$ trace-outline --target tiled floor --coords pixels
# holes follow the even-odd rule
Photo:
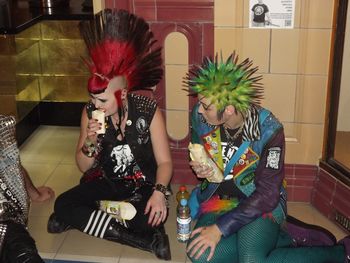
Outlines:
[[[41,255],[49,262],[65,262],[60,260],[69,260],[95,262],[118,263],[147,262],[158,262],[155,256],[150,253],[145,252],[125,246],[91,237],[87,235],[74,230],[69,231],[65,233],[55,235],[47,233],[46,228],[47,220],[53,209],[54,200],[39,204],[34,203],[31,208],[29,220],[29,229],[36,242]],[[35,185],[46,185],[51,187],[56,191],[56,196],[72,186],[77,184],[81,175],[76,166],[74,158],[75,147],[78,137],[79,132],[78,128],[72,127],[41,126],[20,148],[22,162],[29,172],[32,179]],[[328,220],[308,204],[302,203],[289,203],[289,213],[292,215],[309,223],[317,224],[325,227],[334,233],[338,239],[344,237],[345,233],[339,228]],[[171,203],[170,215],[166,224],[166,228],[170,238],[172,257],[172,262],[190,262],[186,257],[184,244],[177,242],[176,237],[175,202],[172,196]],[[177,190],[178,186],[174,185],[172,189]]]

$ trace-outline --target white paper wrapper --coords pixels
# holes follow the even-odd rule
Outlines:
[[[99,110],[96,110],[92,111],[92,118],[97,120],[98,122],[102,124],[101,127],[102,128],[95,133],[100,134],[105,134],[105,113],[103,111]]]
[[[204,148],[201,144],[194,144],[190,143],[188,147],[188,148],[190,152],[190,156],[191,160],[196,161],[202,164],[210,166],[213,170],[214,172],[212,176],[206,178],[210,182],[219,183],[223,181],[223,174],[214,162],[207,154]]]
[[[122,201],[112,201],[102,200],[104,201],[100,201],[100,209],[120,220],[131,220],[136,214],[136,209],[131,203]]]

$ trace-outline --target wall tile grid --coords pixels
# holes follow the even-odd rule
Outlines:
[[[196,177],[195,175],[189,167],[188,163],[189,157],[186,150],[176,149],[172,149],[172,155],[174,170],[174,175],[172,179],[172,183],[175,184],[180,184],[195,185],[199,183],[200,182]]]
[[[222,52],[225,57],[235,49],[242,59],[248,57],[253,60],[255,66],[259,66],[259,71],[264,77],[265,94],[262,105],[270,109],[284,124],[287,141],[286,163],[295,164],[313,164],[317,163],[322,153],[323,131],[327,84],[334,0],[325,0],[321,6],[317,0],[296,1],[294,29],[249,29],[249,1],[239,0],[228,1],[224,0],[215,0],[215,52]]]
[[[288,201],[301,202],[311,202],[311,195],[318,169],[317,166],[309,165],[300,165],[286,164],[285,169],[285,174],[287,182]]]
[[[331,174],[322,169],[320,169],[312,194],[311,204],[317,208],[320,212],[333,221],[335,221],[336,210],[337,211],[350,219],[350,202],[349,198],[350,194],[350,188],[338,180],[334,178]]]

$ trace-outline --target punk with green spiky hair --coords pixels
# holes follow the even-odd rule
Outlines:
[[[252,63],[248,58],[238,65],[238,57],[234,53],[225,61],[217,56],[214,60],[206,58],[203,64],[190,71],[186,81],[193,95],[197,95],[198,101],[193,107],[191,113],[191,142],[189,146],[190,156],[189,164],[196,177],[203,182],[194,188],[188,201],[192,219],[197,219],[187,245],[187,255],[191,262],[199,263],[206,262],[217,263],[237,261],[245,261],[248,255],[251,262],[344,262],[346,248],[335,245],[335,239],[324,230],[314,232],[314,228],[305,227],[302,232],[292,221],[287,221],[287,198],[284,160],[286,145],[283,125],[270,110],[258,105],[262,96],[261,76],[253,76],[257,69],[252,67]],[[282,249],[278,244],[281,239],[287,242]],[[303,240],[302,244],[293,245],[295,240]],[[320,238],[310,239],[311,234]],[[320,245],[320,240],[325,243]],[[285,229],[287,223],[289,228]]]
[[[252,68],[252,61],[247,58],[239,64],[237,63],[238,57],[234,51],[225,62],[221,54],[219,62],[218,55],[215,56],[215,60],[208,57],[205,58],[203,64],[191,70],[185,79],[185,82],[190,89],[191,95],[200,94],[207,98],[210,98],[212,103],[216,106],[219,112],[223,112],[226,106],[233,105],[237,111],[244,113],[250,106],[250,104],[259,104],[263,94],[262,84],[258,82],[262,79],[262,76],[251,76],[259,69],[256,67]]]

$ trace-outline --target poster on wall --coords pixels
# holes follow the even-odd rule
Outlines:
[[[258,28],[262,29],[266,28],[281,29],[290,29],[294,27],[294,18],[295,4],[295,0],[249,0],[249,28]]]

